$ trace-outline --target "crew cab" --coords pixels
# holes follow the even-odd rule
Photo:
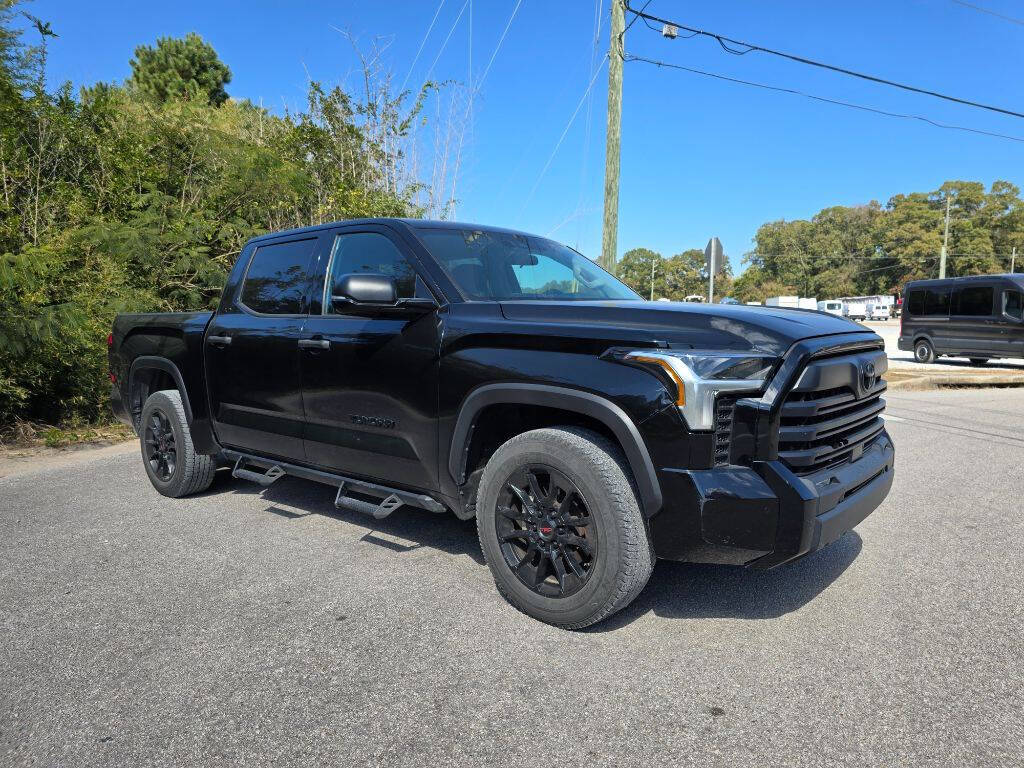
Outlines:
[[[502,596],[529,616],[569,629],[589,626],[627,605],[645,586],[656,558],[772,569],[831,544],[880,505],[893,482],[894,449],[883,422],[886,358],[880,337],[843,318],[811,310],[646,301],[580,253],[544,238],[498,228],[435,221],[378,219],[347,221],[261,236],[245,244],[213,312],[121,315],[115,319],[109,350],[113,411],[138,431],[145,470],[157,491],[173,498],[206,490],[220,466],[238,478],[267,485],[288,474],[337,487],[336,506],[380,518],[402,508],[476,519],[483,554]]]

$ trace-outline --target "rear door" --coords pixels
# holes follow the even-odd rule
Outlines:
[[[220,443],[224,446],[283,459],[304,460],[302,431],[304,422],[298,344],[307,316],[307,292],[310,265],[322,240],[315,234],[258,243],[250,255],[242,278],[236,286],[227,286],[225,297],[206,334],[204,351],[214,428]]]
[[[395,278],[398,298],[437,298],[427,284],[421,265],[401,237],[384,225],[355,225],[332,230],[327,256],[322,260],[311,301],[311,314],[302,335],[306,345],[300,354],[306,421],[305,453],[309,462],[342,474],[422,489],[437,489],[437,424],[440,321],[438,312],[390,307],[355,306],[330,300],[340,279],[347,274],[383,274]]]

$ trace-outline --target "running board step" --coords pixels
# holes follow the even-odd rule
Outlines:
[[[245,468],[245,457],[239,457],[234,466],[232,473],[233,477],[257,483],[264,487],[268,487],[278,479],[286,474],[285,470],[278,465],[273,465],[264,472],[258,472]]]
[[[337,486],[338,492],[335,501],[336,507],[369,515],[378,520],[386,517],[402,506],[409,506],[440,514],[447,511],[447,507],[431,496],[397,489],[324,471],[287,463],[226,449],[222,454],[225,459],[235,461],[232,476],[257,483],[265,487],[286,474],[300,478]],[[377,502],[351,497],[349,492],[381,500]],[[267,470],[262,472],[247,468],[247,466]]]
[[[402,491],[371,483],[349,479],[344,479],[339,486],[335,501],[336,507],[369,515],[379,520],[385,518],[405,504],[437,513],[443,512],[445,507],[429,496]],[[378,503],[355,498],[348,495],[349,491],[368,496],[377,497],[381,499]]]

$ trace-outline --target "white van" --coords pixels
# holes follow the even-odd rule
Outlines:
[[[839,300],[828,300],[817,302],[817,310],[840,316],[843,316],[843,303]]]

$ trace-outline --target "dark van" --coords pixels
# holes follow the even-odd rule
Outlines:
[[[968,357],[973,365],[981,365],[993,358],[1024,358],[1024,273],[935,280],[914,281],[907,284],[898,345],[900,350],[913,351],[915,360],[922,363],[931,363],[941,355]]]

